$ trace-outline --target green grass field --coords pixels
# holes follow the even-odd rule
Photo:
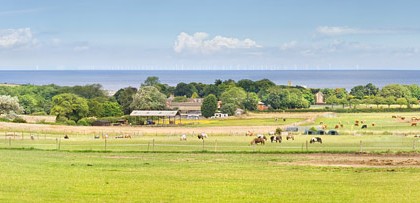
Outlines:
[[[358,166],[316,165],[303,165],[298,163],[308,161],[307,154],[318,153],[322,156],[332,152],[339,157],[357,153],[361,152],[377,154],[385,159],[400,153],[411,153],[404,160],[410,160],[410,156],[417,160],[420,153],[420,138],[414,136],[420,133],[419,127],[411,127],[408,122],[392,118],[393,113],[376,113],[374,114],[335,114],[317,118],[315,123],[307,126],[317,126],[321,121],[330,128],[341,121],[345,127],[339,129],[340,136],[322,135],[323,144],[308,144],[309,139],[313,136],[296,133],[293,141],[284,139],[281,144],[268,142],[264,145],[249,145],[253,137],[231,133],[211,134],[204,142],[192,134],[188,134],[188,141],[180,141],[180,135],[175,133],[167,134],[153,133],[132,134],[132,139],[116,139],[114,133],[107,139],[94,139],[94,134],[70,133],[70,139],[63,139],[64,133],[49,133],[44,131],[33,134],[35,139],[31,141],[29,132],[22,131],[10,136],[11,131],[3,129],[0,143],[0,202],[341,202],[417,202],[420,198],[419,187],[420,171],[418,166],[384,166],[378,167],[371,165]],[[204,123],[198,124],[206,127],[219,126],[280,125],[272,118],[256,118],[250,119],[208,120]],[[354,127],[354,120],[363,120],[369,125],[367,130]],[[417,113],[401,113],[410,120]],[[303,120],[288,118],[285,125]]]
[[[98,153],[26,150],[12,150],[2,149],[0,159],[0,180],[0,202],[7,202],[415,202],[419,199],[420,175],[418,168],[373,168],[327,167],[285,165],[281,163],[292,163],[300,159],[287,154],[199,153]]]

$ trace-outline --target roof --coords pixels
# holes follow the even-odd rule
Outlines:
[[[147,111],[135,110],[131,112],[130,116],[173,116],[180,115],[179,111]]]

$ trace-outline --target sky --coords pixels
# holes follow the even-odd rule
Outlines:
[[[420,0],[354,0],[350,1],[332,0],[155,0],[76,0],[67,1],[47,0],[0,0],[0,70],[11,69],[129,69],[301,69],[306,70],[329,69],[395,69],[420,69]]]

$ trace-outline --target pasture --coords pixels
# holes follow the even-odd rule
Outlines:
[[[289,115],[285,124],[279,124],[274,118],[283,114],[258,114],[245,118],[232,119],[219,126],[210,120],[202,126],[160,127],[81,127],[28,124],[0,123],[0,179],[0,201],[5,202],[416,202],[420,197],[418,191],[420,175],[420,131],[419,126],[410,126],[410,122],[393,117],[393,113],[357,114],[336,114],[329,113],[316,115],[302,114]],[[330,129],[340,121],[344,126],[338,129],[340,136],[321,135],[323,143],[309,144],[312,135],[304,135],[300,132],[293,133],[295,140],[286,140],[284,136],[282,143],[271,143],[268,134],[276,128],[292,124],[300,121],[308,127],[317,126],[321,122]],[[265,134],[268,139],[264,145],[249,145],[254,137],[244,135],[248,130]],[[366,130],[354,125],[355,120],[363,121],[369,125]],[[209,137],[199,141],[197,134],[201,132],[206,132]],[[399,115],[410,119],[418,114],[412,113],[403,113]],[[181,140],[181,134],[186,134],[187,140]],[[277,122],[268,126],[264,122]],[[131,138],[116,138],[130,135]],[[64,135],[68,135],[70,139],[64,139]]]
[[[14,150],[2,149],[0,159],[0,180],[0,201],[5,202],[416,202],[420,197],[418,190],[420,175],[418,166],[381,166],[375,165],[353,166],[343,166],[343,162],[338,162],[341,166],[324,164],[323,160],[328,161],[338,157],[330,154],[298,155],[290,154],[232,153],[155,153],[79,152],[32,150]],[[351,155],[366,160],[385,160],[379,155]],[[408,154],[394,157],[393,159],[415,160],[418,165],[419,159]],[[349,155],[342,160],[352,160]]]

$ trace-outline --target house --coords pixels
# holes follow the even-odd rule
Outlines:
[[[325,104],[324,97],[323,93],[321,92],[319,92],[315,94],[315,104]]]
[[[257,109],[260,111],[268,110],[268,106],[267,106],[262,102],[258,102]]]
[[[201,107],[203,100],[202,98],[190,98],[186,100],[188,101],[182,102],[174,102],[170,99],[168,99],[166,104],[168,109],[175,109],[180,111],[182,116],[187,117],[190,115],[199,116],[201,116]]]

